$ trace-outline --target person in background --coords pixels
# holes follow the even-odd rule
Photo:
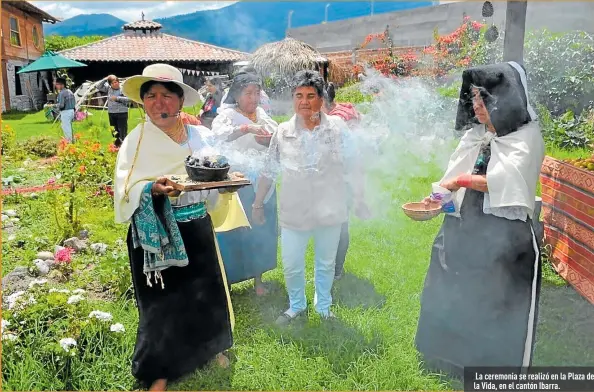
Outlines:
[[[73,142],[73,135],[72,124],[74,120],[76,101],[75,97],[72,91],[66,87],[66,80],[63,78],[57,78],[55,82],[55,89],[59,92],[56,101],[57,106],[60,113],[61,124],[64,136],[68,141]]]
[[[330,116],[337,116],[347,123],[347,125],[351,128],[359,122],[360,116],[353,104],[349,103],[337,103],[334,101],[336,92],[334,83],[330,82],[325,89],[323,112]],[[350,240],[348,219],[342,226],[336,258],[335,271],[335,280],[339,280],[343,276],[345,262]],[[350,194],[348,200],[349,210],[351,203]]]
[[[314,308],[323,319],[334,317],[330,308],[332,304],[331,291],[334,279],[336,257],[342,225],[348,218],[347,198],[349,187],[353,196],[355,212],[361,219],[367,219],[370,214],[364,199],[364,187],[360,185],[365,179],[355,150],[349,151],[350,144],[346,140],[350,135],[347,125],[338,117],[328,116],[322,112],[324,89],[324,80],[317,71],[306,70],[296,73],[293,82],[292,93],[295,115],[288,121],[280,124],[276,133],[272,136],[263,173],[259,181],[255,200],[251,210],[255,224],[263,224],[266,219],[264,213],[264,201],[274,180],[280,173],[279,220],[281,231],[281,249],[285,280],[289,298],[289,308],[280,315],[276,323],[284,326],[306,311],[307,305],[305,291],[305,256],[309,241],[313,236],[315,244],[315,285]]]
[[[271,101],[269,97],[262,86],[260,90],[260,95],[259,106],[266,114],[270,114],[272,107]],[[234,107],[234,104],[226,103],[228,94],[230,89],[226,89],[223,96],[221,105],[218,111],[220,112],[225,109],[230,107]],[[245,66],[240,69],[237,74],[242,73],[258,74],[254,67],[249,66]]]
[[[214,119],[217,115],[217,110],[220,106],[222,101],[223,94],[223,90],[222,85],[219,79],[215,78],[211,78],[206,81],[205,86],[208,92],[206,97],[201,97],[204,103],[202,108],[200,118],[202,125],[203,125],[210,129],[212,127],[212,123]]]
[[[435,239],[421,299],[421,308],[415,343],[427,367],[462,379],[466,366],[525,368],[531,366],[537,321],[541,276],[541,259],[539,246],[533,228],[536,189],[545,152],[545,146],[536,114],[529,103],[525,70],[514,61],[467,69],[463,73],[455,130],[466,130],[439,185],[451,192],[455,210],[447,212],[441,228]]]
[[[108,101],[107,103],[110,126],[114,128],[114,133],[115,139],[114,143],[116,147],[120,147],[127,134],[128,124],[128,112],[130,101],[127,97],[124,96],[120,88],[120,80],[114,75],[109,75],[104,85],[98,90],[107,93]]]
[[[353,123],[357,123],[361,119],[361,115],[358,112],[355,107],[352,103],[336,103],[335,101],[336,89],[334,83],[330,82],[327,86],[325,90],[323,111],[327,114],[333,116],[338,116],[341,118],[349,125]]]
[[[246,174],[254,186],[242,188],[238,192],[243,205],[251,206],[254,202],[259,176],[258,160],[264,157],[272,135],[279,125],[259,107],[261,86],[261,79],[254,73],[241,71],[236,74],[225,102],[230,106],[221,111],[212,124],[212,130],[221,143],[249,158],[252,162],[246,162],[245,168],[241,166],[232,168]],[[254,287],[258,296],[266,295],[267,291],[262,281],[262,274],[277,267],[278,230],[277,223],[277,203],[275,190],[273,186],[264,201],[264,213],[267,219],[264,226],[252,225],[251,229],[245,228],[217,234],[230,284],[254,278]],[[246,211],[251,221],[251,208]]]

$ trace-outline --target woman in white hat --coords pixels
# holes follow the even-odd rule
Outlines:
[[[183,83],[182,73],[170,65],[156,64],[145,68],[142,75],[129,78],[123,86],[123,93],[132,100],[143,105],[148,118],[133,130],[124,141],[118,153],[115,177],[115,220],[119,223],[130,222],[127,240],[133,282],[139,313],[139,324],[132,364],[132,374],[152,390],[164,390],[169,382],[194,371],[216,357],[221,365],[228,366],[228,360],[222,353],[233,345],[232,331],[234,320],[227,282],[213,229],[241,227],[248,224],[236,194],[212,191],[183,193],[175,192],[162,176],[169,174],[185,174],[184,160],[187,156],[208,146],[204,134],[210,130],[201,126],[183,125],[180,115],[183,106],[194,106],[199,100],[198,92]]]

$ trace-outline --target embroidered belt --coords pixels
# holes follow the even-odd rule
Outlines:
[[[180,207],[173,207],[173,213],[176,221],[181,222],[185,222],[197,219],[205,218],[207,211],[206,206],[204,202],[200,202],[202,203],[193,204]]]

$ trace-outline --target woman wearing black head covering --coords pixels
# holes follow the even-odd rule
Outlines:
[[[428,366],[462,378],[464,366],[502,366],[521,367],[530,365],[534,342],[541,274],[539,247],[532,227],[536,189],[541,165],[544,158],[544,144],[535,114],[528,102],[525,71],[518,64],[511,62],[469,69],[464,72],[456,123],[457,130],[469,128],[451,158],[447,171],[439,184],[450,191],[456,212],[447,213],[440,231],[435,240],[421,301],[421,310],[415,344]]]

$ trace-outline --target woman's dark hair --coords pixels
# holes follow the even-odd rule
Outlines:
[[[245,69],[241,69],[235,76],[231,84],[225,103],[230,104],[237,104],[240,96],[244,89],[249,85],[256,85],[262,90],[262,83],[260,77],[254,72],[250,72]]]
[[[330,82],[327,86],[325,90],[324,100],[329,104],[332,104],[334,101],[336,92],[334,83]]]
[[[222,85],[222,81],[218,78],[210,78],[206,80],[206,83],[214,85],[216,87],[217,91],[221,91],[223,89]]]
[[[66,85],[66,81],[65,78],[64,78],[58,77],[60,78],[56,78],[55,83],[57,84],[61,84],[65,86]]]
[[[293,79],[292,88],[292,93],[294,93],[298,87],[313,87],[316,91],[316,92],[319,97],[324,97],[324,81],[319,72],[311,70],[304,70],[297,72]]]
[[[181,100],[184,96],[184,91],[180,86],[173,82],[149,81],[147,81],[141,85],[140,90],[140,98],[144,100],[144,97],[148,92],[154,85],[161,85],[170,92],[177,95]]]

